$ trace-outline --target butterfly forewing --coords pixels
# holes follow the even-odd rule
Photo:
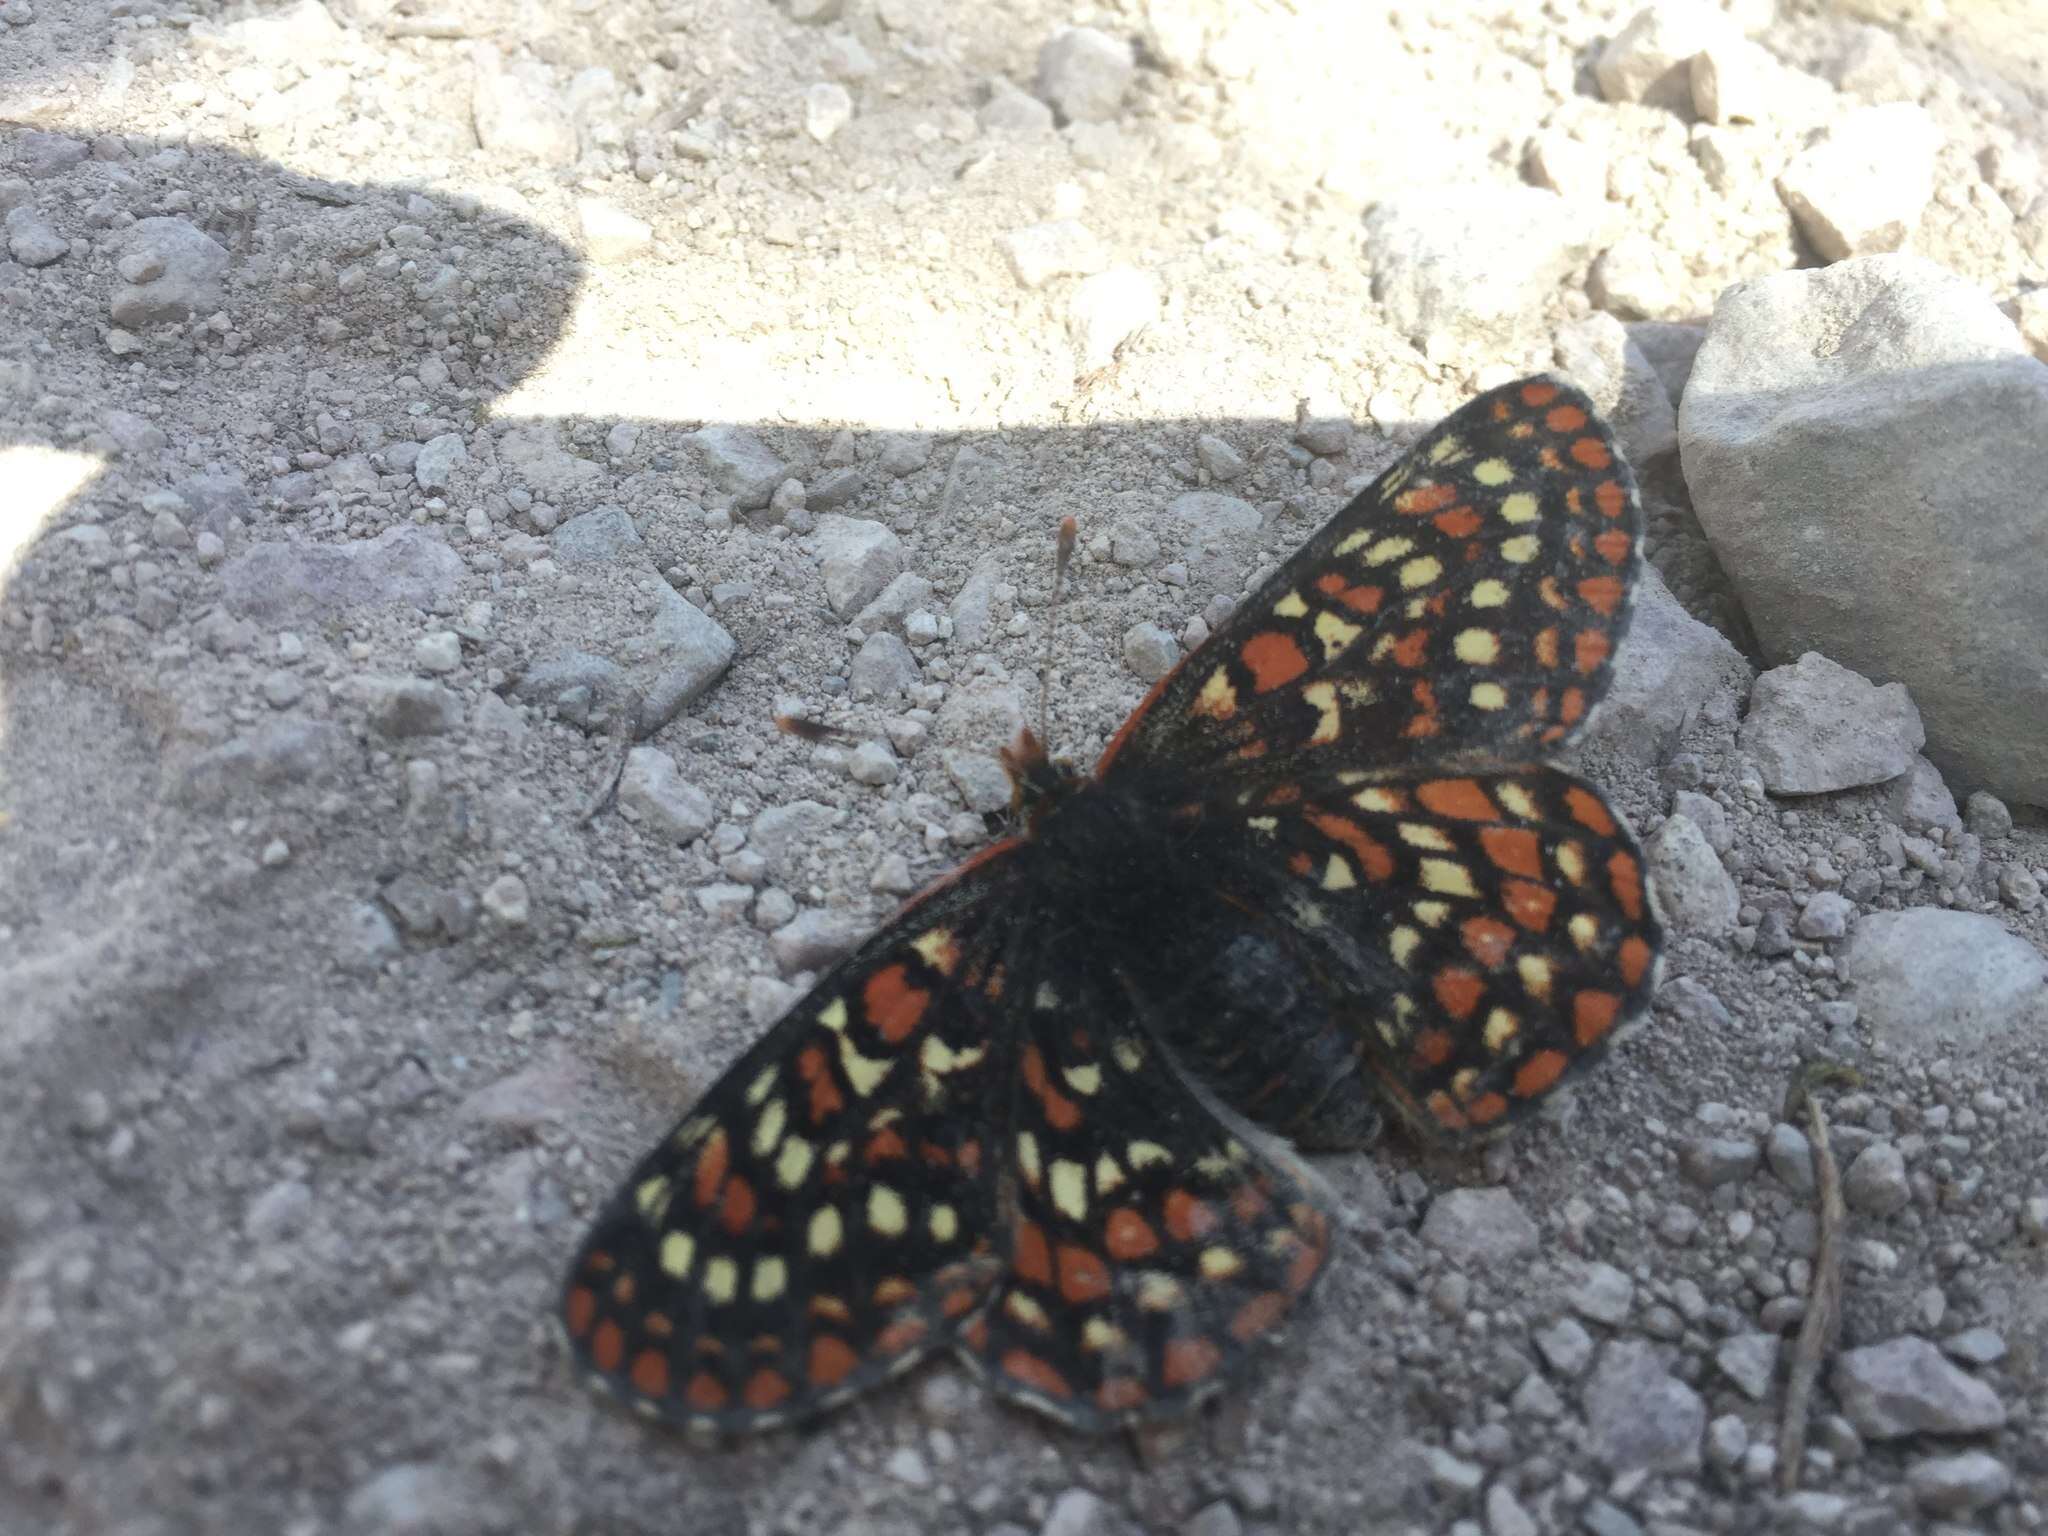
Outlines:
[[[1014,1070],[1009,1034],[992,1014],[1002,1004],[1005,900],[1015,882],[1010,849],[1000,845],[963,875],[910,908],[831,972],[706,1093],[689,1115],[645,1157],[596,1222],[569,1274],[560,1316],[579,1362],[604,1386],[642,1411],[711,1431],[768,1427],[807,1416],[904,1367],[946,1342],[985,1301],[999,1264],[995,1217],[1002,1105]]]
[[[1630,471],[1583,394],[1543,377],[1491,390],[1446,419],[1315,535],[1165,682],[1120,732],[1097,771],[1113,781],[1135,762],[1220,770],[1247,779],[1305,780],[1341,768],[1393,768],[1481,755],[1504,763],[1532,759],[1562,747],[1607,688],[1615,649],[1626,626],[1640,540],[1640,516]]]

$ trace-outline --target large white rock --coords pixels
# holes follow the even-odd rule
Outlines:
[[[1688,382],[1679,417],[1682,466],[1699,517],[1769,659],[1778,664],[1814,650],[1874,680],[1906,683],[1927,727],[1926,754],[1959,790],[1985,788],[2007,800],[2048,807],[2048,481],[2048,367],[2028,356],[2013,326],[1981,292],[1928,261],[1894,254],[1735,284],[1723,294]]]
[[[1408,194],[1377,204],[1366,217],[1367,253],[1373,269],[1373,292],[1394,327],[1415,340],[1477,332],[1490,335],[1499,322],[1534,308],[1600,241],[1600,228],[1585,208],[1542,188],[1486,185]]]
[[[1905,246],[1933,193],[1936,156],[1943,138],[1928,111],[1914,103],[1898,102],[1856,109],[1828,129],[1788,164],[1777,180],[1778,192],[1816,252],[1829,261],[1897,251]]]

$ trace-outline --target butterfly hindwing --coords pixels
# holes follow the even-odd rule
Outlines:
[[[1008,1036],[990,1021],[1002,985],[1003,901],[1014,879],[1008,848],[1000,845],[963,874],[912,906],[834,969],[723,1076],[636,1169],[595,1223],[565,1285],[560,1314],[578,1362],[603,1386],[641,1411],[706,1431],[763,1428],[804,1418],[907,1366],[943,1343],[984,1303],[1000,1263],[994,1238],[1001,1128],[987,1108],[1006,1099]]]
[[[1207,769],[1244,780],[1308,778],[1340,768],[1389,768],[1468,757],[1524,762],[1555,751],[1568,740],[1609,685],[1613,655],[1627,624],[1640,540],[1640,515],[1633,479],[1609,432],[1582,393],[1552,378],[1532,378],[1489,391],[1444,420],[1311,538],[1142,704],[1105,753],[1097,772],[1112,780],[1143,763]]]

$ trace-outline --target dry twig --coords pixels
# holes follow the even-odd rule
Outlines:
[[[1809,1404],[1822,1365],[1832,1350],[1839,1330],[1842,1294],[1842,1243],[1847,1218],[1839,1170],[1832,1151],[1826,1115],[1813,1091],[1824,1082],[1852,1083],[1858,1080],[1852,1071],[1829,1062],[1809,1065],[1794,1082],[1787,1096],[1785,1118],[1792,1121],[1803,1106],[1809,1127],[1819,1202],[1819,1234],[1805,1316],[1795,1349],[1778,1438],[1777,1470],[1780,1493],[1789,1493],[1797,1489],[1804,1454]]]

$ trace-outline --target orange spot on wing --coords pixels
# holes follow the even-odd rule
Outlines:
[[[1632,538],[1625,530],[1611,529],[1594,539],[1594,547],[1607,562],[1617,566],[1626,563],[1635,546]]]
[[[1629,921],[1639,921],[1642,915],[1642,890],[1640,866],[1629,853],[1617,850],[1608,860],[1610,886],[1618,904]]]
[[[1247,1342],[1275,1327],[1285,1316],[1291,1304],[1289,1297],[1284,1292],[1268,1291],[1255,1296],[1239,1308],[1228,1325],[1231,1335],[1240,1342]]]
[[[729,1395],[725,1387],[711,1372],[699,1370],[691,1379],[685,1393],[685,1400],[691,1408],[704,1412],[713,1412],[726,1407]]]
[[[1022,1060],[1022,1071],[1026,1087],[1040,1102],[1048,1123],[1057,1130],[1070,1130],[1079,1124],[1082,1117],[1077,1105],[1051,1085],[1042,1055],[1036,1045],[1025,1047]]]
[[[917,1287],[906,1277],[898,1275],[884,1277],[874,1286],[871,1298],[875,1305],[882,1307],[895,1307],[914,1300],[917,1295]]]
[[[955,1318],[972,1309],[978,1303],[978,1295],[974,1290],[963,1287],[948,1291],[942,1298],[940,1311],[945,1318]]]
[[[1297,876],[1306,878],[1313,873],[1314,861],[1306,852],[1297,851],[1289,857],[1289,869]]]
[[[1395,866],[1392,853],[1349,818],[1325,812],[1316,812],[1306,817],[1311,825],[1330,839],[1343,845],[1357,857],[1369,880],[1384,881],[1392,875]]]
[[[1602,482],[1595,488],[1594,497],[1596,507],[1603,516],[1610,519],[1620,518],[1625,513],[1627,505],[1626,495],[1618,482],[1610,479]]]
[[[1479,835],[1482,849],[1495,866],[1507,873],[1540,880],[1542,872],[1539,840],[1534,832],[1524,828],[1489,827],[1481,830]]]
[[[729,1148],[727,1135],[722,1127],[712,1131],[700,1149],[693,1169],[693,1197],[698,1207],[709,1207],[718,1196],[728,1170]]]
[[[1497,968],[1503,962],[1514,939],[1513,929],[1494,918],[1476,916],[1466,920],[1461,929],[1466,949],[1478,963],[1490,969]]]
[[[1109,1271],[1098,1255],[1073,1244],[1062,1244],[1058,1251],[1059,1293],[1068,1302],[1081,1303],[1098,1299],[1110,1293]]]
[[[1548,404],[1560,393],[1556,385],[1543,381],[1532,381],[1524,385],[1520,391],[1521,398],[1526,405],[1533,408],[1539,408]]]
[[[566,1295],[564,1305],[564,1319],[571,1338],[580,1339],[589,1329],[596,1315],[596,1296],[589,1287],[579,1285],[571,1288]]]
[[[1185,1338],[1169,1342],[1164,1350],[1162,1378],[1168,1387],[1181,1388],[1195,1384],[1211,1374],[1220,1361],[1220,1353],[1214,1344],[1204,1338]]]
[[[1579,464],[1589,469],[1605,470],[1612,464],[1612,456],[1605,444],[1598,438],[1587,436],[1576,439],[1572,444],[1570,450],[1571,457]]]
[[[1315,582],[1316,589],[1354,612],[1369,614],[1377,611],[1384,597],[1383,589],[1367,585],[1349,586],[1346,576],[1340,572],[1327,572]]]
[[[1610,656],[1613,643],[1604,631],[1589,629],[1578,632],[1574,639],[1574,665],[1579,673],[1590,673],[1598,669]]]
[[[1652,956],[1651,948],[1643,938],[1632,936],[1622,942],[1618,952],[1618,963],[1625,983],[1632,988],[1638,985],[1650,967]]]
[[[719,1215],[721,1223],[728,1232],[738,1236],[748,1230],[754,1219],[757,1204],[754,1190],[748,1181],[736,1175],[728,1179],[725,1187]]]
[[[1012,1259],[1012,1270],[1026,1280],[1041,1286],[1051,1286],[1053,1275],[1049,1245],[1043,1230],[1036,1222],[1021,1221],[1017,1229]]]
[[[1411,689],[1417,712],[1404,725],[1402,734],[1408,738],[1425,739],[1438,733],[1440,726],[1433,686],[1426,680],[1418,680]]]
[[[615,1321],[607,1319],[598,1324],[591,1337],[590,1357],[599,1370],[608,1373],[616,1371],[622,1362],[624,1351],[624,1334]]]
[[[1447,536],[1458,538],[1467,538],[1478,532],[1483,525],[1483,519],[1467,505],[1446,510],[1432,519],[1434,526]]]
[[[629,1306],[633,1301],[637,1292],[637,1283],[633,1272],[620,1273],[612,1287],[613,1300],[620,1306]]]
[[[1461,1020],[1470,1016],[1477,1006],[1484,991],[1483,981],[1476,973],[1461,966],[1443,968],[1436,973],[1432,986],[1437,1002],[1451,1017]],[[1447,1036],[1443,1056],[1449,1056]],[[1440,1031],[1426,1031],[1423,1038],[1436,1033]]]
[[[1127,1208],[1119,1208],[1111,1213],[1105,1226],[1105,1246],[1112,1257],[1120,1261],[1129,1261],[1144,1258],[1158,1249],[1158,1237],[1149,1224],[1136,1212]]]
[[[930,992],[908,985],[906,965],[896,963],[885,967],[869,977],[863,989],[863,1006],[867,1020],[885,1040],[892,1044],[899,1044],[907,1037],[921,1019],[930,1000]]]
[[[1502,890],[1503,905],[1511,917],[1526,930],[1539,933],[1546,929],[1553,914],[1557,898],[1555,892],[1547,887],[1529,881],[1511,880],[1503,883]]]
[[[810,1117],[813,1125],[822,1124],[843,1107],[843,1097],[832,1077],[828,1061],[822,1049],[814,1045],[806,1047],[797,1058],[798,1075],[808,1084]]]
[[[1586,413],[1577,407],[1569,404],[1555,407],[1546,414],[1545,423],[1549,430],[1559,433],[1575,432],[1583,428],[1587,419]]]
[[[1414,1055],[1420,1063],[1430,1066],[1440,1065],[1452,1055],[1454,1043],[1449,1033],[1441,1028],[1429,1028],[1420,1032],[1414,1042]]]
[[[1011,1349],[1003,1355],[1000,1364],[1003,1371],[1019,1382],[1049,1396],[1064,1399],[1073,1396],[1073,1388],[1062,1374],[1047,1361],[1022,1349]]]
[[[1600,1039],[1612,1028],[1619,1010],[1620,1000],[1614,994],[1584,989],[1575,995],[1573,1009],[1575,1039],[1582,1046],[1590,1046]]]
[[[1585,696],[1579,688],[1566,688],[1560,698],[1558,715],[1560,720],[1567,726],[1575,724],[1585,715]]]
[[[1435,814],[1461,820],[1487,821],[1498,820],[1499,812],[1481,785],[1473,779],[1433,779],[1416,786],[1415,795],[1418,802]]]
[[[1298,643],[1288,635],[1273,631],[1265,631],[1252,636],[1243,646],[1239,656],[1252,674],[1255,690],[1262,693],[1272,691],[1299,677],[1308,670],[1309,662]]]
[[[1509,1103],[1499,1092],[1487,1092],[1466,1106],[1466,1115],[1475,1125],[1485,1125],[1497,1120],[1506,1112]]]
[[[863,1152],[865,1162],[871,1166],[887,1160],[906,1158],[908,1149],[902,1137],[893,1125],[887,1125],[872,1134],[865,1145]],[[927,1143],[927,1161],[931,1152],[937,1152],[944,1156],[944,1149],[933,1147]]]
[[[743,1390],[743,1400],[748,1408],[758,1411],[772,1410],[790,1397],[793,1389],[787,1378],[778,1371],[763,1367],[750,1377]]]
[[[1441,483],[1424,483],[1406,489],[1397,494],[1393,502],[1394,510],[1398,513],[1417,515],[1433,512],[1450,504],[1458,494],[1453,486]]]
[[[1440,1089],[1431,1093],[1425,1101],[1425,1106],[1443,1127],[1454,1130],[1461,1130],[1468,1127],[1468,1121],[1464,1112],[1446,1092]]]
[[[664,1354],[654,1349],[645,1349],[635,1356],[629,1375],[632,1386],[645,1397],[660,1398],[667,1394],[670,1382],[670,1372],[668,1360]]]
[[[878,1352],[889,1354],[900,1353],[918,1343],[927,1332],[927,1326],[923,1320],[914,1316],[894,1321],[877,1336],[875,1346]]]
[[[1611,814],[1597,796],[1580,786],[1574,786],[1566,791],[1565,799],[1573,819],[1600,836],[1611,836],[1618,830]]]
[[[1427,659],[1429,630],[1419,628],[1407,632],[1398,638],[1390,648],[1390,653],[1396,664],[1404,668],[1415,668],[1424,665]]]
[[[1179,1242],[1194,1241],[1206,1235],[1215,1226],[1216,1218],[1210,1207],[1183,1188],[1177,1186],[1167,1194],[1164,1203],[1164,1219],[1169,1234]]]
[[[819,1335],[812,1340],[808,1354],[807,1370],[810,1381],[816,1386],[829,1388],[840,1383],[857,1368],[859,1361],[857,1354],[844,1340],[832,1335]]]
[[[1531,1055],[1516,1071],[1513,1082],[1513,1090],[1519,1096],[1526,1098],[1536,1097],[1551,1088],[1564,1073],[1568,1065],[1568,1057],[1558,1050],[1544,1050]]]
[[[1116,1413],[1135,1409],[1147,1401],[1148,1395],[1142,1383],[1132,1377],[1116,1377],[1102,1381],[1096,1392],[1097,1405],[1105,1412]]]
[[[1585,578],[1579,582],[1576,589],[1581,599],[1590,607],[1605,616],[1612,616],[1619,610],[1624,596],[1624,586],[1619,578],[1609,575]]]
[[[825,1321],[845,1323],[851,1320],[851,1310],[845,1302],[834,1296],[819,1294],[813,1296],[807,1307],[808,1315]]]

